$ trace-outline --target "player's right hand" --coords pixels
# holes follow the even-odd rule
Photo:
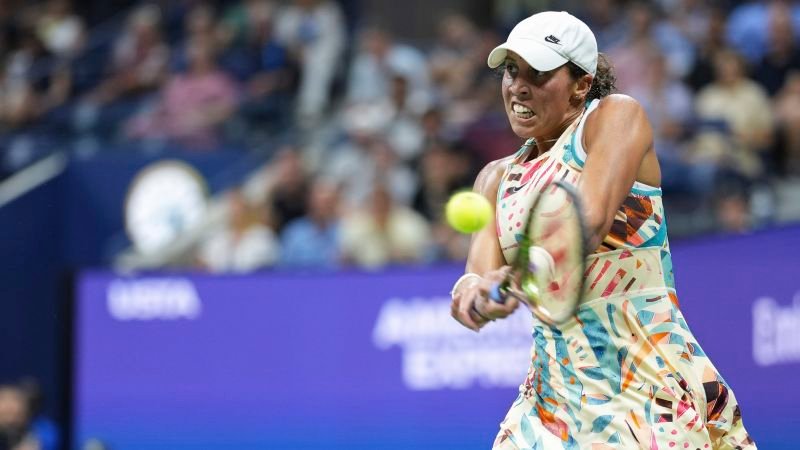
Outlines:
[[[454,292],[451,304],[451,316],[464,326],[476,332],[490,321],[506,317],[515,311],[519,304],[518,299],[510,297],[502,304],[489,300],[489,293],[493,285],[503,281],[510,270],[510,266],[504,266],[499,269],[487,272],[482,277],[464,285]]]

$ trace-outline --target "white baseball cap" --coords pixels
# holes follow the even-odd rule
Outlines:
[[[596,72],[598,53],[596,38],[587,25],[577,18],[566,12],[547,11],[535,14],[519,22],[510,33],[506,42],[496,47],[490,52],[487,63],[492,69],[500,66],[504,61],[509,50],[518,54],[533,68],[540,71],[550,71],[570,61],[588,73],[594,76]]]

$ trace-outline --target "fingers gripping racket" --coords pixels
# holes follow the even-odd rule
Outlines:
[[[495,302],[504,303],[508,296],[512,296],[527,304],[536,317],[547,324],[561,324],[574,316],[583,294],[587,251],[587,234],[579,195],[573,186],[563,181],[557,181],[548,185],[535,200],[520,238],[518,255],[511,265],[511,270],[503,281],[494,285],[489,296]]]

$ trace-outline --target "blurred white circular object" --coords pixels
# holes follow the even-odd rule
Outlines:
[[[184,162],[173,160],[169,160],[154,163],[144,168],[136,175],[129,188],[125,205],[125,224],[127,232],[136,249],[141,253],[148,254],[163,248],[184,233],[200,223],[205,214],[207,206],[207,189],[203,177],[193,168]]]
[[[535,269],[535,273],[538,279],[552,280],[555,276],[555,263],[551,254],[543,248],[538,246],[531,246],[529,250],[529,262]]]

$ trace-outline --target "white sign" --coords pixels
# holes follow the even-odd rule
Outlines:
[[[761,366],[768,366],[800,362],[800,291],[794,295],[792,304],[788,306],[781,306],[775,299],[768,297],[763,297],[756,300],[752,306],[753,324],[753,357],[756,363]]]
[[[532,317],[527,308],[521,308],[508,318],[488,324],[478,334],[458,324],[450,315],[450,299],[446,297],[431,298],[389,299],[382,306],[373,331],[373,344],[384,351],[398,346],[402,351],[403,381],[410,390],[463,389],[476,385],[487,388],[500,387],[517,387],[524,381],[530,362]]]
[[[110,315],[119,321],[140,320],[166,320],[195,319],[201,314],[201,303],[198,293],[191,281],[183,278],[158,278],[154,279],[130,280],[117,279],[111,282],[107,290],[107,306]]]

